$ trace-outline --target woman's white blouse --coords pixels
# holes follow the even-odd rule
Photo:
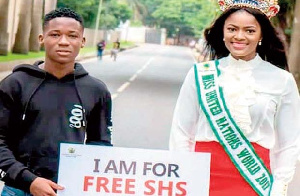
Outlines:
[[[230,55],[219,60],[219,67],[221,74],[219,77],[219,83],[223,88],[226,103],[234,119],[250,142],[255,142],[270,150],[271,166],[274,180],[287,183],[292,180],[299,151],[296,144],[299,142],[300,130],[300,100],[298,90],[294,78],[290,73],[279,68],[261,59],[258,54],[254,59],[249,61],[237,60]],[[192,68],[187,75],[180,91],[174,113],[170,138],[170,150],[179,150],[194,151],[195,141],[217,141],[217,140],[209,125],[203,112],[199,106],[195,82],[194,69]]]

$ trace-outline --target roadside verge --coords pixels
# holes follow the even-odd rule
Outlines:
[[[0,81],[10,74],[14,67],[21,64],[32,64],[37,61],[42,60],[44,60],[44,57],[39,57],[41,58],[37,58],[18,60],[5,62],[1,62],[0,65]],[[95,52],[91,52],[82,54],[79,54],[76,58],[76,62],[90,58],[96,57],[97,56],[96,51]],[[137,45],[135,45],[127,48],[123,48],[119,51],[123,51],[137,47]],[[111,50],[105,50],[103,55],[109,55]]]

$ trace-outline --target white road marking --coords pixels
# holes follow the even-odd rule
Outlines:
[[[115,93],[111,95],[112,100],[113,100],[118,97],[118,93]]]
[[[120,93],[124,91],[130,84],[130,82],[126,82],[118,88],[117,92]]]
[[[129,80],[131,82],[132,82],[137,78],[138,74],[134,74]]]
[[[112,96],[112,100],[116,99],[119,95],[120,93],[124,92],[125,89],[129,87],[132,82],[137,78],[139,74],[143,72],[150,64],[153,61],[154,57],[151,58],[145,63],[141,69],[140,69],[132,76],[131,77],[128,81],[124,83],[117,89],[117,93],[114,93]]]

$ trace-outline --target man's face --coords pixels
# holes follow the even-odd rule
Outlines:
[[[85,42],[85,38],[83,36],[83,28],[78,21],[72,18],[64,17],[58,17],[49,21],[47,25],[44,28],[43,34],[39,36],[39,40],[42,45],[43,43],[46,53],[46,59],[49,63],[60,64],[66,64],[70,63],[73,64],[77,55],[78,55],[80,49],[84,46]]]

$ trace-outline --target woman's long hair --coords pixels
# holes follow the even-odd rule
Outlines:
[[[257,52],[261,58],[275,65],[280,68],[288,70],[288,66],[284,46],[277,33],[267,16],[261,12],[257,10],[252,8],[242,7],[234,7],[229,9],[220,15],[209,28],[205,29],[204,34],[206,41],[206,49],[209,53],[211,59],[217,59],[228,56],[230,52],[226,47],[223,38],[224,36],[223,29],[226,19],[232,14],[240,10],[244,10],[253,15],[256,19],[260,25],[262,33],[262,44],[257,46]]]

